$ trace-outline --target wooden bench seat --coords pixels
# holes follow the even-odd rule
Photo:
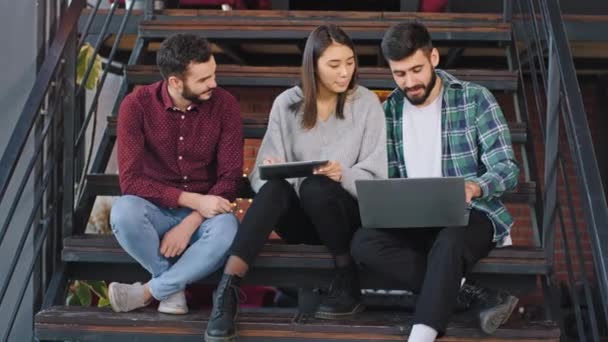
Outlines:
[[[299,83],[301,70],[298,66],[276,66],[271,67],[259,66],[219,65],[216,72],[218,84],[222,86],[262,86],[289,87]],[[516,91],[518,84],[517,73],[506,70],[472,69],[454,69],[446,71],[462,80],[473,82],[484,86],[491,90],[500,91]],[[359,67],[359,83],[371,89],[393,89],[395,85],[389,69],[376,67]],[[161,76],[156,65],[134,65],[126,67],[126,76],[129,84],[149,84],[161,80]]]
[[[128,313],[115,314],[109,309],[56,306],[38,313],[35,318],[35,333],[37,338],[44,340],[130,341],[136,338],[151,342],[170,341],[202,341],[209,314],[209,310],[193,310],[187,315],[166,315],[158,313],[153,307]],[[404,341],[411,330],[412,314],[407,312],[367,311],[353,318],[337,321],[318,320],[291,310],[272,309],[245,309],[239,314],[238,321],[239,341],[273,342],[271,341]],[[534,322],[513,318],[491,336],[485,335],[478,327],[475,317],[470,313],[462,313],[454,316],[448,326],[446,336],[439,341],[461,342],[470,341],[518,341],[522,342],[541,341],[559,341],[559,330],[554,324],[547,322]]]

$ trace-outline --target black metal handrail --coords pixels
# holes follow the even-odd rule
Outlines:
[[[608,207],[604,193],[592,139],[579,85],[561,15],[559,3],[545,0],[544,4],[550,32],[555,38],[556,59],[560,69],[562,94],[562,103],[565,108],[562,112],[567,134],[569,138],[571,154],[577,166],[576,170],[579,189],[583,199],[586,223],[593,248],[594,262],[606,321],[608,322],[608,233],[606,229],[608,225]]]
[[[106,67],[103,72],[100,81],[100,86],[95,94],[90,108],[87,115],[86,115],[84,123],[77,135],[75,143],[76,147],[80,146],[84,138],[84,135],[100,96],[102,88],[116,53],[127,23],[133,10],[133,7],[136,1],[132,1],[129,6],[125,15],[122,20],[121,24],[117,33],[116,34],[116,38],[106,64]],[[83,82],[77,94],[81,92],[84,86],[84,82]],[[104,26],[105,30],[109,24],[109,20],[108,19]],[[98,53],[97,47],[94,56]],[[110,14],[107,18],[111,18]],[[93,60],[92,61],[90,66],[91,68]],[[116,1],[113,5],[117,3]]]
[[[14,254],[7,260],[8,270],[0,280],[0,304],[4,305],[8,301],[7,292],[15,277],[17,265],[25,249],[25,243],[30,236],[34,237],[34,257],[29,264],[12,315],[8,317],[8,328],[3,332],[1,341],[8,340],[26,289],[33,274],[35,265],[42,261],[50,268],[54,279],[61,268],[61,261],[56,257],[60,247],[59,237],[71,234],[75,200],[74,187],[77,173],[88,168],[77,164],[78,144],[84,142],[84,133],[90,120],[128,20],[133,8],[134,2],[128,8],[112,48],[88,114],[83,124],[79,122],[80,112],[76,103],[84,98],[84,84],[91,73],[94,61],[100,50],[110,23],[111,15],[104,23],[103,32],[95,46],[93,57],[88,63],[81,86],[76,86],[76,56],[86,38],[102,0],[97,1],[82,33],[78,38],[78,22],[83,8],[87,5],[85,0],[73,0],[60,19],[60,23],[33,87],[0,162],[0,205],[8,207],[8,214],[0,224],[0,246],[6,237],[26,187],[32,178],[36,179],[34,205],[24,228],[16,231],[16,248]],[[9,184],[18,184],[14,198],[5,198]],[[34,150],[31,156],[25,157],[23,153],[26,145],[33,142]],[[51,257],[40,258],[44,246],[53,249]],[[25,172],[15,173],[18,165],[26,162]],[[48,284],[48,279],[43,279],[39,285],[44,292]],[[111,8],[112,14],[118,6],[116,1]],[[147,0],[147,7],[153,3]]]
[[[2,201],[21,155],[40,110],[56,69],[60,64],[69,36],[74,30],[74,26],[77,22],[81,11],[84,5],[84,1],[75,1],[70,6],[64,20],[60,26],[55,39],[50,48],[48,55],[43,64],[33,88],[25,104],[24,109],[14,129],[6,149],[0,161],[0,202]]]
[[[597,315],[592,290],[592,282],[600,290],[602,310],[608,315],[608,232],[608,210],[577,77],[558,1],[550,0],[522,0],[518,2],[520,15],[519,26],[525,54],[519,57],[526,60],[533,88],[535,106],[543,133],[545,161],[545,173],[543,191],[543,244],[548,254],[548,260],[552,265],[556,230],[561,233],[561,243],[564,250],[569,289],[572,300],[579,341],[599,341],[599,321],[608,322],[608,316],[600,320]],[[567,151],[576,166],[577,190],[583,203],[585,224],[577,220],[572,195],[575,190],[571,187],[565,165]],[[581,236],[587,232],[593,248],[593,254],[596,273],[595,282],[585,269]],[[573,238],[567,235],[564,214],[568,212],[571,224],[575,230]],[[568,151],[560,150],[560,132],[563,127],[567,138]],[[558,196],[558,186],[563,186],[568,194],[564,204]],[[583,286],[584,298],[587,304],[582,303],[577,287],[580,282]],[[554,317],[560,321],[563,331],[565,326],[561,317]],[[578,273],[573,269],[577,260]]]
[[[0,231],[0,246],[4,240],[10,227],[16,234],[16,246],[14,254],[6,260],[9,266],[7,271],[0,279],[0,306],[6,307],[9,300],[6,295],[10,284],[15,282],[16,268],[19,261],[31,253],[32,258],[26,266],[26,272],[18,275],[25,278],[18,286],[18,295],[10,299],[16,301],[7,319],[8,325],[2,333],[0,341],[8,341],[15,321],[36,266],[43,262],[50,270],[57,266],[55,258],[45,258],[44,248],[56,243],[47,237],[50,231],[61,231],[62,222],[58,221],[62,192],[62,167],[68,167],[59,152],[64,145],[63,140],[62,122],[74,118],[74,110],[70,111],[70,103],[74,98],[74,93],[66,86],[75,83],[77,39],[77,25],[82,10],[86,4],[86,0],[73,0],[68,8],[62,7],[59,20],[59,24],[36,79],[0,161],[0,206],[8,208],[8,213],[3,219]],[[34,197],[24,226],[12,223],[16,210],[19,205],[26,186],[35,178]],[[9,198],[5,196],[11,184],[18,184],[14,198]],[[33,238],[33,251],[24,247],[29,237]],[[27,144],[33,145],[33,152],[23,153]],[[22,163],[26,166],[24,172],[16,173],[17,168]],[[37,284],[44,291],[47,285],[42,279]]]

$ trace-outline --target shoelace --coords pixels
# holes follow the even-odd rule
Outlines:
[[[216,308],[214,316],[219,316],[225,313],[224,307],[225,295],[231,293],[232,291],[236,292],[236,296],[239,303],[243,303],[243,302],[247,301],[247,296],[243,290],[239,286],[230,285],[228,289],[219,295],[215,304],[215,308]]]
[[[482,289],[477,287],[465,284],[461,289],[459,295],[465,302],[461,304],[463,304],[467,307],[471,307],[475,300],[479,299],[483,299],[488,296]]]

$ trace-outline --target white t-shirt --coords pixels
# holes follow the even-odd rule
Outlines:
[[[417,107],[413,105],[406,99],[404,100],[403,113],[403,131],[404,153],[405,164],[408,177],[412,178],[431,177],[442,177],[442,143],[441,130],[442,92],[439,92],[439,96],[431,103],[424,107]]]

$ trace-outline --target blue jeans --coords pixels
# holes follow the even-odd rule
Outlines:
[[[130,195],[126,195],[119,198],[113,205],[111,213],[111,224],[113,232],[122,248],[153,276],[149,284],[152,296],[158,300],[163,300],[172,294],[184,289],[186,285],[209,275],[218,269],[224,264],[228,250],[238,229],[238,219],[232,214],[221,214],[204,221],[191,237],[190,245],[177,260],[164,257],[160,252],[160,243],[164,234],[179,223],[193,211],[188,208],[170,209],[158,206],[140,197]]]

